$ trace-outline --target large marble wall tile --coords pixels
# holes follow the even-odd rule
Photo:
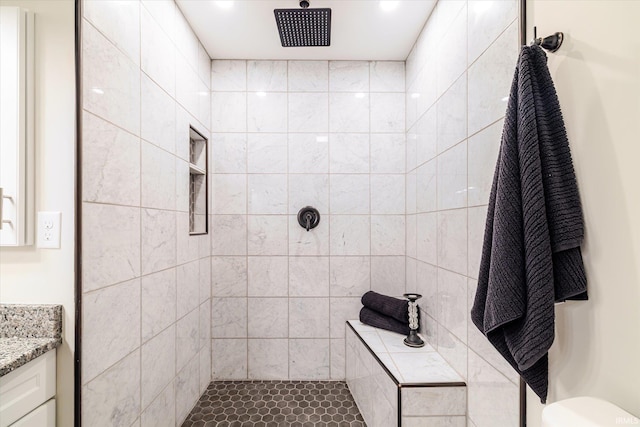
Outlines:
[[[141,415],[141,427],[175,427],[175,395],[173,382],[171,382],[156,398],[152,403],[148,405]]]
[[[298,222],[297,215],[289,215],[289,255],[294,256],[312,256],[329,255],[329,220],[327,216],[322,215],[326,213],[320,210],[321,218],[321,222],[317,227],[307,232],[306,228],[302,228]],[[297,206],[304,206],[307,204],[301,203]],[[312,203],[311,206],[317,206]]]
[[[467,204],[467,143],[463,142],[448,150],[437,157],[437,206],[439,210],[465,207]]]
[[[439,313],[438,318],[439,322],[465,344],[467,340],[467,306],[465,297],[467,294],[467,279],[463,276],[440,268],[438,271],[438,291]]]
[[[413,214],[414,215],[407,215],[406,218],[406,257],[417,258],[417,215]]]
[[[195,357],[198,352],[200,346],[199,323],[199,310],[195,309],[176,322],[175,341],[175,366],[179,372],[191,360]]]
[[[248,342],[248,378],[258,380],[277,380],[288,379],[288,340],[284,339],[250,339]]]
[[[288,150],[289,155],[288,164],[288,171],[291,174],[306,173],[329,173],[329,138],[325,133],[305,134],[300,134],[290,133],[288,139]]]
[[[141,69],[169,94],[173,97],[175,96],[176,76],[175,49],[174,45],[167,35],[152,17],[146,9],[142,7],[141,12]]]
[[[423,387],[421,388],[408,388],[402,390],[402,412],[403,416],[431,416],[454,415],[465,415],[466,411],[466,387]]]
[[[248,336],[251,338],[286,338],[288,335],[288,298],[248,298]]]
[[[288,336],[291,338],[329,338],[329,298],[289,298],[289,327]]]
[[[370,143],[371,147],[370,158],[371,156],[371,173],[405,173],[406,155],[405,133],[392,133],[390,134],[372,134]]]
[[[515,21],[505,31],[469,68],[468,75],[469,80],[468,107],[468,127],[469,135],[473,134],[504,116],[519,48],[518,37],[518,26]]]
[[[331,255],[369,255],[371,250],[370,243],[371,235],[370,237],[371,222],[370,217],[366,215],[333,215],[329,218],[330,224],[330,251]]]
[[[418,261],[416,264],[416,274],[417,276],[415,289],[407,289],[407,291],[415,291],[424,297],[418,303],[420,308],[425,311],[425,313],[435,319],[440,320],[438,289],[438,269],[433,265]]]
[[[83,156],[82,181],[83,201],[109,203],[136,206],[140,204],[140,141],[137,137],[86,111],[83,111]]]
[[[417,214],[417,172],[418,171],[414,170],[406,174],[406,215]]]
[[[89,21],[118,48],[122,51],[135,63],[139,65],[140,55],[140,2],[118,2],[88,1],[84,2],[82,12],[84,17]]]
[[[371,107],[370,111],[371,121],[371,132],[402,132],[405,128],[405,97],[404,93],[371,93],[370,96]]]
[[[175,40],[175,23],[176,3],[170,0],[142,0],[142,4],[156,21],[172,40]]]
[[[436,68],[437,96],[441,96],[464,71],[467,67],[467,12],[466,2],[462,2],[463,5],[459,12],[455,13],[455,17],[447,29],[443,31],[443,37],[437,45],[437,55]]]
[[[402,295],[405,291],[405,260],[404,256],[375,256],[371,258],[371,290],[388,295],[397,296]]]
[[[210,145],[211,144],[211,151],[210,162],[213,166],[211,172],[216,173],[247,173],[247,135],[242,133],[232,134],[226,133],[215,133],[211,135]]]
[[[177,259],[177,263],[181,264],[192,261],[197,260],[200,254],[200,249],[199,238],[202,236],[190,235],[189,230],[189,214],[186,212],[176,212],[176,227]]]
[[[176,167],[175,156],[142,140],[141,167],[141,203],[143,207],[171,210],[176,210]],[[184,191],[188,191],[185,187]]]
[[[249,132],[287,132],[287,94],[275,92],[251,92],[247,94],[247,128]]]
[[[371,255],[405,255],[405,215],[371,215]]]
[[[242,297],[247,295],[247,258],[243,256],[215,256],[211,258],[212,279],[211,284],[211,292],[213,296],[217,298],[226,297]]]
[[[175,38],[177,50],[182,54],[186,61],[193,69],[197,69],[198,63],[198,46],[199,42],[189,23],[178,7],[176,11],[175,20]]]
[[[176,420],[180,426],[181,425],[199,398],[199,359],[195,356],[187,365],[176,377],[175,383],[176,405]]]
[[[371,214],[405,214],[405,174],[386,175],[373,175],[370,177],[371,195]]]
[[[418,213],[424,212],[428,212],[436,210],[437,202],[436,195],[437,197],[437,181],[436,177],[437,169],[437,158],[430,161],[417,168],[416,183],[416,209]]]
[[[329,87],[331,92],[369,92],[369,63],[361,61],[329,61]]]
[[[83,233],[82,237],[83,245],[82,249],[83,265],[83,291],[85,292],[98,289],[105,286],[131,279],[140,275],[140,210],[136,208],[106,205],[83,203]]]
[[[321,216],[329,212],[329,174],[297,174],[288,176],[288,181],[289,189],[288,200],[289,206],[288,213],[295,215],[305,206],[312,206],[320,212]]]
[[[405,288],[408,290],[416,289],[418,287],[417,272],[418,261],[412,258],[408,257],[406,258],[405,273],[405,279],[406,283]]]
[[[372,92],[405,92],[405,69],[404,62],[400,61],[377,61],[370,63],[370,83]]]
[[[189,263],[181,265],[176,268],[177,272],[177,318],[179,319],[199,306],[199,296],[200,284],[199,269],[200,261],[194,261]]]
[[[450,87],[437,102],[437,153],[441,153],[456,144],[465,139],[467,135],[467,77],[465,72]]]
[[[437,217],[437,250],[438,266],[442,267],[460,274],[467,274],[467,220],[466,209],[458,209],[454,210],[438,212]]]
[[[332,174],[330,178],[330,205],[332,214],[368,214],[370,211],[369,203],[370,187],[370,180],[368,175],[346,174]]]
[[[247,222],[246,215],[213,215],[210,222],[212,251],[212,255],[246,255],[247,251]]]
[[[330,338],[345,338],[345,322],[348,320],[358,319],[360,310],[362,305],[359,297],[335,297],[330,299]]]
[[[141,76],[141,137],[147,141],[171,153],[175,153],[175,147],[176,141],[174,136],[176,132],[175,125],[175,120],[176,112],[175,101],[162,89],[148,77],[143,73]]]
[[[209,298],[199,306],[199,350],[207,350],[210,355],[211,335],[211,303]],[[210,374],[210,367],[208,370]]]
[[[361,296],[371,288],[371,264],[370,257],[331,257],[330,262],[330,296],[346,296],[357,297]]]
[[[289,92],[288,97],[288,128],[289,132],[327,132],[329,123],[328,114],[328,93],[304,93]]]
[[[246,91],[246,72],[247,65],[245,60],[219,60],[215,59],[211,61],[211,87],[212,91]]]
[[[177,290],[176,285],[176,269],[163,270],[163,271],[142,277],[141,282],[141,306],[142,342],[145,342],[173,323],[176,319]]]
[[[406,134],[406,167],[407,171],[414,171],[418,165],[417,160],[417,148],[418,140],[417,129],[419,128],[415,125],[409,129]]]
[[[210,57],[202,43],[198,42],[198,76],[205,85],[208,91],[212,90],[211,89],[211,69],[212,61]]]
[[[329,257],[295,257],[291,256],[289,259],[289,295],[298,297],[319,296],[329,296],[330,292],[329,288],[330,268]]]
[[[211,130],[214,132],[247,132],[247,96],[245,92],[212,92],[211,97]]]
[[[330,93],[329,106],[329,126],[330,132],[369,132],[370,107],[369,93],[358,92],[356,93]]]
[[[467,376],[467,353],[468,347],[454,335],[441,325],[438,325],[438,332],[437,336],[438,344],[438,352],[449,364],[452,368],[458,372],[462,378],[466,380]]]
[[[287,61],[247,61],[247,91],[287,91]]]
[[[141,371],[140,360],[140,350],[135,350],[82,388],[82,420],[87,425],[98,426],[102,425],[121,426],[130,426],[140,414],[140,375]]]
[[[247,298],[212,298],[212,319],[211,330],[212,338],[246,338],[247,334]]]
[[[212,176],[213,214],[247,214],[247,176],[240,174],[216,174]]]
[[[82,370],[83,383],[90,381],[106,369],[138,347],[140,343],[140,280],[136,279],[83,295],[83,324],[82,337],[84,346]],[[114,313],[124,313],[119,316],[114,316]]]
[[[247,269],[248,283],[248,296],[252,297],[275,296],[288,296],[289,268],[287,257],[282,256],[278,257],[257,256],[255,257],[248,257],[248,265]]]
[[[287,134],[282,134],[278,133],[272,134],[260,133],[258,134],[249,134],[247,147],[248,149],[246,163],[247,161],[247,172],[251,174],[256,173],[287,173]],[[222,159],[225,164],[225,159]]]
[[[147,209],[142,209],[141,213],[142,217],[142,242],[141,247],[142,273],[147,274],[171,267],[176,264],[176,212]]]
[[[345,358],[345,340],[340,338],[334,338],[330,340],[330,379],[333,380],[345,381],[346,377]]]
[[[330,147],[330,173],[369,173],[369,134],[359,134],[337,133],[329,135]]]
[[[496,164],[500,147],[501,137],[503,125],[502,119],[472,137],[468,141],[468,181],[469,185],[468,198],[468,202],[469,206],[483,205],[488,204]]]
[[[190,196],[189,185],[190,180],[189,165],[187,162],[178,157],[174,156],[175,164],[175,196],[176,210],[182,213],[187,214],[189,211]],[[186,230],[188,230],[188,220]]]
[[[288,255],[288,217],[285,215],[250,215],[248,218],[248,255]]]
[[[176,73],[176,81],[175,98],[178,103],[198,119],[208,129],[210,120],[209,113],[210,104],[206,107],[206,101],[210,101],[210,93],[199,79],[196,71],[188,62],[183,55],[177,49],[175,53]],[[200,89],[202,89],[202,94],[199,94]]]
[[[135,135],[139,135],[140,127],[140,69],[124,54],[113,45],[89,23],[85,22],[83,29],[82,45],[83,53],[83,61],[82,84],[85,89],[83,93],[83,108],[112,123],[127,130]]]
[[[287,186],[288,180],[286,174],[250,174],[248,177],[248,214],[286,214],[288,211],[288,203],[287,199],[288,191]]]
[[[518,12],[518,2],[515,0],[510,0],[486,1],[470,1],[468,5],[468,63],[472,64],[489,45],[491,45],[510,23],[514,21]]]
[[[289,343],[289,377],[293,380],[328,380],[330,377],[330,339],[292,339]]]
[[[416,126],[416,134],[417,138],[416,147],[416,165],[421,165],[425,162],[435,157],[437,153],[438,135],[438,108],[436,103],[436,107],[429,108],[421,117]]]
[[[468,415],[477,427],[504,427],[518,425],[519,409],[519,399],[518,386],[511,382],[474,352],[469,350],[469,369],[467,385],[468,391]]]
[[[178,102],[175,105],[176,114],[175,119],[175,127],[176,131],[175,136],[175,153],[177,157],[185,161],[189,161],[190,155],[189,151],[190,145],[190,127],[194,128],[199,132],[206,136],[207,133],[204,126],[198,122],[196,118],[182,106]]]
[[[214,380],[220,380],[247,379],[247,339],[214,339],[212,342],[212,375]]]
[[[468,270],[467,275],[472,278],[477,278],[479,273],[480,264],[483,244],[487,210],[486,205],[474,208],[468,208]]]
[[[437,214],[432,212],[433,213],[417,214],[416,217],[416,235],[417,239],[416,258],[421,261],[436,265],[437,263]]]
[[[323,92],[328,91],[328,61],[288,61],[288,91]]]
[[[405,427],[472,427],[467,425],[465,416],[441,417],[406,417],[402,416],[402,426]]]
[[[176,351],[177,347],[176,336],[176,326],[172,325],[143,345],[141,349],[141,399],[142,407],[148,406],[174,378],[176,371]]]

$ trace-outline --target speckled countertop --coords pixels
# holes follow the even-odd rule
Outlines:
[[[0,304],[0,376],[3,376],[45,353],[58,347],[62,342],[62,305],[26,305]]]

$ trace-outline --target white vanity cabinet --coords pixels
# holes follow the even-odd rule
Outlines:
[[[55,427],[56,362],[56,350],[51,350],[0,378],[0,427]]]

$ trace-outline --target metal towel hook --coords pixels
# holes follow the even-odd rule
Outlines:
[[[564,36],[562,32],[557,32],[552,35],[542,38],[537,38],[537,27],[534,26],[534,38],[531,43],[531,45],[538,45],[550,52],[556,52],[561,46],[563,42]]]

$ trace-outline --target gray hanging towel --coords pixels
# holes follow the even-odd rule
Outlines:
[[[542,400],[546,402],[548,382],[548,351],[554,340],[554,302],[570,299],[587,300],[586,278],[580,250],[584,232],[581,206],[567,137],[557,96],[546,62],[546,53],[538,46],[525,46],[521,50],[508,103],[498,159],[489,202],[477,291],[471,314],[472,321]]]

